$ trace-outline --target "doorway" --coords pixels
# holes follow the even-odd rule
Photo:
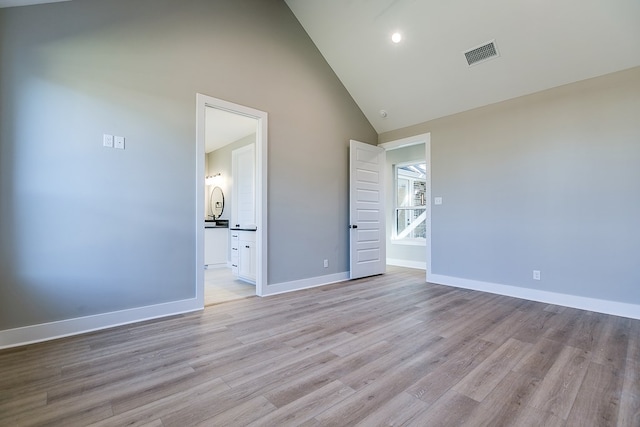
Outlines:
[[[387,156],[386,174],[387,226],[386,234],[387,250],[387,264],[404,267],[424,269],[427,279],[431,274],[431,186],[430,133],[426,133],[381,144],[379,146],[385,149]]]
[[[208,203],[210,192],[215,188],[217,192],[227,193],[226,200],[233,199],[231,168],[224,170],[217,164],[209,168],[207,152],[223,151],[235,143],[250,139],[255,148],[255,286],[250,294],[262,296],[266,287],[267,271],[267,113],[262,111],[205,95],[196,94],[196,108],[196,154],[197,160],[196,173],[197,187],[196,208],[197,223],[196,237],[197,263],[196,268],[197,287],[196,296],[205,306],[205,277],[208,284],[215,283],[218,288],[235,281],[233,275],[223,264],[218,271],[205,271],[205,223],[204,218],[217,220],[215,224],[229,224],[231,204],[223,202],[226,206],[220,211],[218,201],[214,210]],[[229,253],[230,244],[225,235],[229,230],[227,225],[226,229],[216,231],[221,237],[218,250],[223,248],[227,260],[231,260]],[[248,292],[236,290],[225,294],[230,295]],[[254,131],[246,130],[248,125]],[[211,247],[209,240],[206,244]]]

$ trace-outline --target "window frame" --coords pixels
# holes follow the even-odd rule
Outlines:
[[[392,227],[390,241],[393,244],[407,245],[422,246],[426,246],[426,237],[422,238],[408,237],[398,238],[398,226],[397,215],[398,209],[402,209],[406,210],[418,208],[427,212],[429,200],[427,180],[428,178],[426,165],[426,161],[422,159],[402,162],[393,165],[393,193],[392,218],[393,225]],[[398,186],[399,181],[398,170],[407,166],[414,165],[417,164],[425,164],[425,204],[421,206],[409,207],[404,207],[398,206],[398,195],[399,191]]]

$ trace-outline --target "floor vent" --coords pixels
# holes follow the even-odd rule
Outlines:
[[[464,52],[465,57],[469,66],[477,64],[499,56],[499,54],[494,40],[493,40],[474,48],[468,50]]]

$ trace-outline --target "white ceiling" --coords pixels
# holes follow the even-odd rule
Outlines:
[[[205,152],[208,153],[257,132],[257,120],[246,116],[211,107],[207,107],[205,111]]]
[[[640,65],[640,0],[443,0],[285,0],[342,82],[377,131],[381,133],[538,91]],[[500,57],[469,67],[462,52],[493,39],[499,51]],[[395,30],[402,33],[403,41],[396,45],[389,38]],[[380,109],[388,112],[387,119],[380,116]]]

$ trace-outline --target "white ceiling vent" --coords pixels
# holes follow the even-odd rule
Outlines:
[[[495,44],[495,39],[478,46],[470,49],[464,52],[465,57],[469,66],[477,64],[499,56],[499,53]]]

